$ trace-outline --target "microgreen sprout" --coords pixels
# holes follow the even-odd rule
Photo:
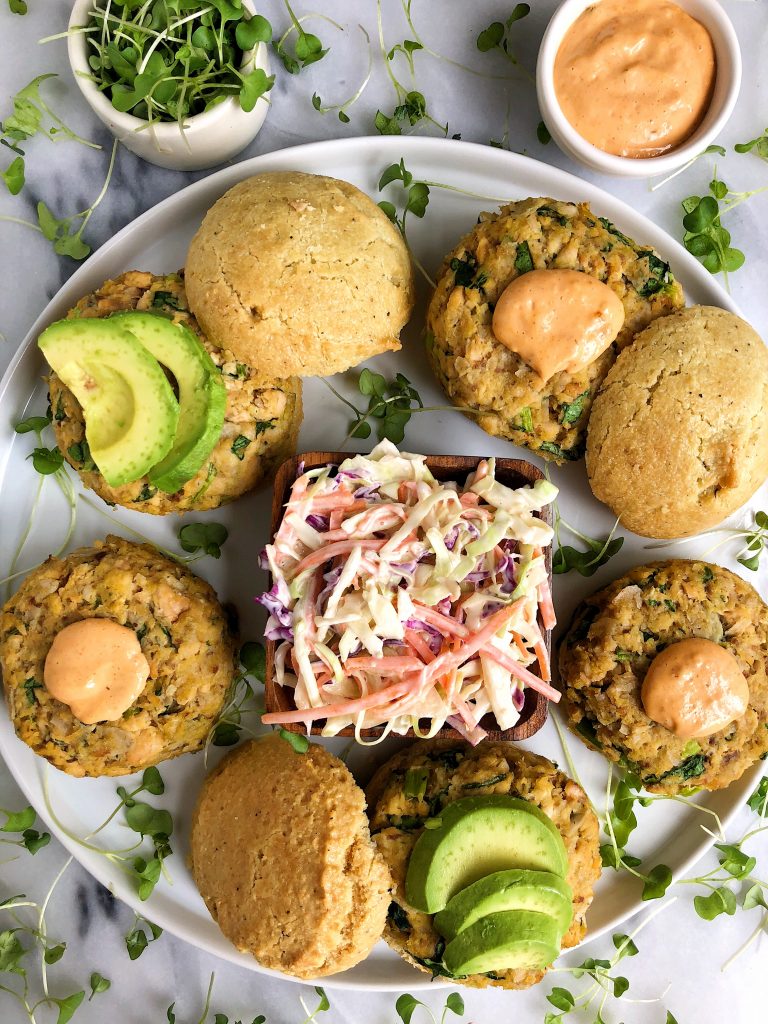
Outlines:
[[[661,188],[674,178],[683,173],[701,158],[706,155],[716,154],[724,157],[727,151],[721,146],[713,144],[708,146],[706,149],[697,154],[689,160],[681,167],[650,187],[650,191],[654,192]]]
[[[69,507],[69,525],[63,542],[54,554],[58,556],[67,548],[74,530],[76,502],[73,485],[64,468],[63,457],[57,447],[50,449],[44,446],[42,438],[43,431],[50,425],[52,419],[50,409],[45,416],[32,415],[18,422],[14,427],[15,433],[23,435],[29,433],[35,433],[37,445],[27,457],[38,474],[39,478],[32,505],[23,531],[10,562],[8,575],[0,583],[8,583],[20,576],[24,575],[34,567],[16,572],[19,560],[28,540],[35,522],[44,481],[47,476],[53,476]]]
[[[15,195],[23,189],[25,178],[25,154],[20,144],[39,134],[53,141],[68,139],[95,149],[102,149],[99,145],[82,137],[69,128],[48,105],[42,97],[40,90],[42,83],[59,76],[50,73],[36,77],[13,97],[13,112],[0,125],[0,143],[10,149],[16,156],[6,170],[0,173],[9,191]],[[23,11],[17,9],[16,13],[26,13],[26,4]]]
[[[92,80],[119,112],[127,112],[147,122],[148,128],[159,122],[177,122],[183,133],[186,119],[213,108],[227,98],[237,98],[243,111],[253,111],[257,101],[271,89],[274,79],[259,68],[243,65],[243,54],[259,44],[271,42],[272,26],[262,15],[251,16],[242,4],[233,0],[211,0],[190,13],[188,0],[147,0],[143,3],[120,4],[121,14],[109,0],[96,0],[87,27],[74,30],[86,33]]]
[[[163,929],[137,913],[131,928],[125,939],[126,949],[131,960],[137,960],[148,946],[163,934]]]
[[[348,436],[356,438],[368,438],[371,433],[370,417],[378,421],[377,432],[380,440],[385,438],[397,444],[403,440],[405,429],[413,410],[413,403],[419,409],[424,409],[420,395],[403,374],[397,373],[389,383],[384,376],[365,368],[359,374],[358,383],[360,394],[369,398],[367,409],[362,411],[347,401],[326,381],[333,393],[352,408],[357,418]]]
[[[421,43],[409,39],[387,50],[384,40],[381,6],[381,0],[377,0],[377,17],[379,44],[386,71],[396,95],[396,104],[391,114],[387,115],[380,108],[376,113],[374,123],[376,130],[383,135],[402,135],[403,127],[412,128],[424,122],[432,125],[447,137],[448,131],[448,124],[442,125],[429,114],[425,97],[416,87],[415,78],[414,53],[424,48]],[[397,55],[404,56],[410,73],[413,87],[409,88],[398,79],[392,66]]]
[[[624,536],[615,537],[619,522],[618,518],[606,538],[591,538],[572,526],[563,519],[555,502],[555,516],[554,531],[558,546],[553,558],[552,570],[556,574],[564,574],[574,569],[582,576],[589,577],[605,564],[623,547]],[[586,551],[581,551],[570,545],[564,545],[561,540],[560,530],[565,530],[588,546]]]
[[[295,753],[300,754],[304,754],[308,751],[310,744],[308,738],[303,734],[290,731],[284,728],[278,728],[278,735],[291,746]]]
[[[621,999],[630,988],[629,979],[622,975],[614,973],[617,966],[624,958],[636,956],[639,951],[635,941],[638,934],[662,911],[674,903],[674,898],[654,910],[631,934],[613,934],[612,941],[616,951],[610,959],[597,959],[589,957],[576,967],[553,967],[552,973],[570,974],[575,980],[588,979],[590,983],[582,993],[575,994],[563,986],[555,986],[547,996],[547,1000],[558,1012],[548,1012],[544,1018],[544,1024],[561,1024],[570,1013],[588,1013],[595,1024],[605,1024],[603,1013],[608,999]],[[662,995],[654,999],[631,1001],[649,1003],[659,1002],[667,993],[669,986]],[[674,1024],[674,1018],[668,1012],[667,1023],[671,1020]]]
[[[36,814],[32,806],[27,806],[23,810],[15,812],[0,807],[0,814],[6,815],[6,819],[0,826],[0,833],[11,834],[17,834],[18,838],[6,838],[6,836],[0,836],[0,842],[24,848],[33,855],[50,843],[51,835],[47,832],[39,832],[34,826],[36,822]]]
[[[59,255],[65,255],[80,261],[90,254],[92,248],[83,238],[83,234],[93,214],[102,201],[107,191],[113,172],[119,140],[115,139],[113,145],[106,178],[101,190],[95,201],[87,209],[66,217],[57,218],[43,201],[38,202],[37,207],[38,224],[8,215],[0,215],[0,221],[20,224],[39,232],[53,244],[54,251]]]
[[[744,542],[736,552],[736,560],[746,568],[752,571],[758,571],[761,557],[768,544],[768,513],[762,510],[754,513],[753,523],[749,526],[741,528],[721,527],[710,530],[691,538],[686,538],[672,542],[660,542],[645,545],[646,549],[652,550],[667,548],[671,543],[682,544],[709,535],[722,535],[720,539],[706,551],[704,558],[732,539],[737,538]]]
[[[28,6],[26,0],[8,0],[10,11],[12,13],[20,15],[25,15],[28,10]]]
[[[221,555],[221,547],[228,538],[228,530],[224,525],[216,522],[206,523],[187,523],[179,529],[178,536],[180,545],[184,551],[194,554],[200,552],[198,556],[209,555],[218,559]]]
[[[250,714],[260,714],[264,708],[260,706],[245,708],[246,703],[257,698],[252,680],[263,684],[266,671],[266,658],[263,644],[256,642],[247,642],[240,648],[239,657],[241,668],[235,677],[230,688],[230,697],[208,734],[204,752],[204,761],[206,768],[210,746],[231,746],[238,743],[242,730],[253,736],[253,732],[245,727],[242,722],[243,716]]]
[[[504,22],[498,21],[493,22],[477,35],[476,46],[479,51],[485,53],[498,50],[515,68],[520,69],[530,81],[534,81],[533,76],[521,64],[511,49],[512,37],[512,26],[530,13],[530,5],[526,3],[517,3],[510,15]]]
[[[310,17],[322,18],[343,31],[342,26],[323,15],[306,15],[301,18],[297,18],[288,0],[283,0],[291,22],[288,29],[274,45],[275,52],[282,62],[287,72],[295,75],[305,68],[319,61],[329,52],[329,48],[324,48],[319,37],[304,30],[302,23]],[[287,45],[290,38],[292,42],[292,53]],[[293,33],[297,34],[296,39],[292,40]]]
[[[362,410],[341,394],[326,378],[322,380],[335,397],[352,411],[354,419],[342,446],[351,438],[368,438],[371,433],[371,418],[376,422],[378,440],[388,439],[397,445],[403,440],[407,424],[414,413],[445,411],[475,412],[471,409],[454,406],[425,406],[418,391],[403,374],[397,373],[389,382],[383,375],[364,368],[358,377],[357,386],[361,395],[368,398],[368,407]]]
[[[410,994],[406,993],[398,997],[395,1006],[396,1012],[403,1024],[410,1024],[414,1015],[420,1008],[433,1024],[439,1024],[428,1006]],[[463,1016],[465,1011],[464,1000],[458,992],[448,994],[440,1018],[440,1024],[445,1024],[449,1011],[458,1016]]]
[[[43,778],[43,795],[49,815],[59,829],[84,849],[100,854],[127,874],[135,883],[140,901],[146,901],[164,872],[164,862],[172,853],[170,838],[173,832],[173,821],[171,813],[135,798],[140,794],[161,795],[165,789],[161,774],[155,766],[145,769],[140,785],[129,791],[122,785],[117,787],[119,802],[103,822],[83,837],[71,831],[57,816],[51,803],[48,788],[48,774]],[[90,841],[107,827],[122,809],[124,813],[125,825],[139,837],[137,841],[128,847],[117,849],[107,849]],[[146,838],[150,839],[153,847],[150,857],[139,852]]]
[[[310,1011],[307,1006],[302,997],[299,997],[300,1004],[307,1015],[302,1024],[311,1024],[320,1013],[327,1012],[330,1008],[330,1002],[324,989],[318,985],[313,987],[319,999],[318,1003],[314,1011]]]
[[[368,33],[363,26],[359,25],[358,27],[365,38],[368,52],[368,65],[366,73],[359,87],[347,100],[336,104],[323,104],[321,98],[317,93],[313,93],[312,102],[313,108],[323,115],[332,112],[336,111],[339,120],[345,124],[349,123],[350,118],[347,112],[358,100],[369,83],[373,68],[373,54]]]
[[[54,891],[73,859],[69,857],[58,871],[41,904],[22,895],[13,896],[0,903],[0,913],[10,913],[16,926],[0,932],[0,972],[21,978],[21,990],[0,983],[0,990],[10,995],[20,1004],[31,1024],[37,1024],[35,1013],[38,1009],[45,1006],[58,1009],[56,1024],[67,1024],[85,997],[84,989],[63,997],[52,996],[49,988],[47,968],[62,959],[68,944],[62,941],[52,942],[48,936],[45,915]],[[36,946],[38,952],[43,997],[33,1000],[30,991],[30,966],[25,960]],[[36,916],[36,924],[27,924],[17,911],[31,910]],[[25,945],[21,939],[26,936],[32,940],[32,945]]]
[[[741,154],[753,152],[764,160],[768,161],[768,127],[761,135],[747,142],[737,144],[733,147],[736,152]]]
[[[753,196],[768,190],[767,186],[743,192],[734,192],[724,181],[718,179],[716,167],[713,178],[709,184],[709,194],[702,196],[692,195],[681,201],[684,213],[682,224],[685,230],[683,244],[703,265],[712,274],[722,272],[727,286],[729,273],[738,270],[745,261],[744,253],[731,245],[731,234],[722,224],[722,217]]]
[[[91,991],[87,1001],[91,1001],[95,995],[105,992],[111,987],[111,981],[103,976],[98,972],[92,972],[89,981]]]
[[[401,5],[413,37],[412,43],[416,44],[412,49],[420,48],[436,60],[442,61],[465,72],[475,76],[492,80],[511,81],[516,79],[517,75],[490,73],[475,68],[446,56],[432,49],[424,40],[417,30],[413,20],[412,7],[413,0],[401,0]]]
[[[430,189],[435,188],[459,194],[468,197],[503,203],[508,201],[504,198],[484,195],[450,184],[434,181],[417,180],[401,158],[399,163],[393,163],[384,169],[379,180],[379,191],[394,183],[399,183],[405,199],[401,213],[392,201],[382,201],[378,204],[383,211],[398,228],[408,245],[406,223],[409,212],[421,219],[425,215],[430,199]],[[413,261],[431,287],[435,288],[435,283],[409,245]]]

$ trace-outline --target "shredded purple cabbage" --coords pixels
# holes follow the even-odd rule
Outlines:
[[[453,550],[458,539],[459,531],[458,525],[454,525],[445,537],[443,538],[445,546],[449,550]]]
[[[313,514],[311,514],[306,517],[306,523],[319,532],[324,532],[328,530],[329,526],[329,517]]]
[[[292,628],[283,626],[273,625],[273,620],[269,618],[264,635],[267,640],[277,641],[286,640],[294,642],[294,633]]]
[[[380,500],[379,487],[381,485],[373,485],[361,487],[354,491],[353,496],[356,499],[364,499],[373,502]]]
[[[414,618],[409,618],[405,624],[406,628],[419,631],[426,634],[425,638],[432,653],[439,654],[442,645],[443,635],[434,627],[421,620]]]
[[[276,623],[284,627],[289,627],[292,623],[292,614],[279,595],[277,584],[274,584],[270,590],[255,597],[254,600],[267,610],[270,616],[270,620],[275,620]]]

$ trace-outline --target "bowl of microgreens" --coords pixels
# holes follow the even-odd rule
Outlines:
[[[77,84],[96,115],[127,148],[149,162],[166,168],[193,170],[210,167],[232,158],[252,141],[263,124],[269,104],[267,96],[274,80],[269,74],[267,45],[271,38],[270,23],[256,12],[253,0],[75,0],[69,23],[68,53]]]

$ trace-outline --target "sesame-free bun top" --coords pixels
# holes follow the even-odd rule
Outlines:
[[[717,525],[746,502],[768,476],[768,445],[765,440],[765,411],[768,407],[768,349],[756,332],[742,319],[720,307],[694,306],[655,320],[618,356],[594,402],[588,428],[586,464],[593,493],[619,516],[623,527],[643,536],[666,539],[691,535]]]
[[[390,899],[391,880],[385,862],[370,836],[363,793],[342,761],[318,745],[311,744],[305,753],[297,753],[287,741],[276,734],[243,744],[226,756],[205,781],[193,816],[189,864],[203,899],[225,936],[241,951],[249,952],[264,966],[305,979],[344,971],[366,957],[383,932]]]
[[[186,263],[186,286],[191,308],[209,339],[269,379],[334,374],[373,356],[400,347],[398,336],[413,310],[414,285],[409,253],[397,229],[371,199],[348,182],[296,171],[262,173],[237,184],[212,206],[191,243]]]

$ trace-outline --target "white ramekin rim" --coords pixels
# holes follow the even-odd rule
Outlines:
[[[536,87],[540,110],[544,121],[553,138],[565,153],[591,169],[618,176],[631,177],[649,177],[672,172],[703,151],[718,135],[730,117],[738,97],[741,82],[742,66],[741,51],[733,25],[718,0],[674,0],[680,6],[704,25],[711,34],[716,51],[717,75],[712,101],[702,122],[696,130],[682,145],[657,157],[634,159],[606,153],[585,140],[572,126],[563,113],[557,98],[554,83],[554,63],[563,37],[573,23],[595,0],[564,0],[556,10],[545,31],[539,51],[536,70]]]
[[[99,90],[89,77],[92,71],[88,62],[87,34],[71,32],[72,29],[86,24],[94,0],[75,0],[69,20],[68,55],[72,71],[83,95],[100,118],[123,134],[148,130],[148,122],[129,113],[118,111],[103,92]],[[185,132],[198,135],[209,130],[216,130],[220,124],[235,116],[246,118],[259,111],[259,103],[252,111],[246,112],[240,107],[236,97],[232,96],[206,111],[187,118],[184,123]],[[256,47],[244,53],[240,69],[251,67],[269,71],[266,45],[259,43]],[[179,127],[177,122],[155,122],[152,127],[152,132],[158,143],[168,142],[179,137]],[[254,0],[243,0],[243,5],[252,16],[257,13]]]

